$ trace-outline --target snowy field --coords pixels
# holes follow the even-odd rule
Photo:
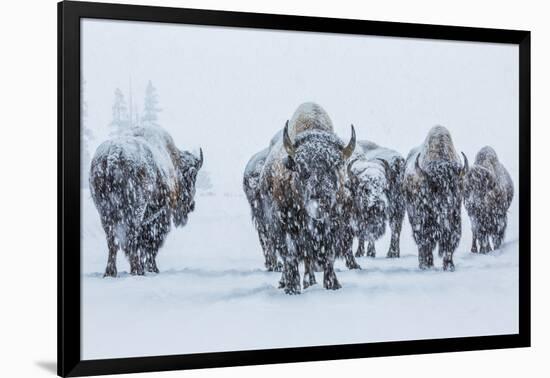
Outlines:
[[[196,196],[196,211],[191,214],[188,225],[181,229],[173,229],[158,256],[160,274],[137,277],[128,275],[129,265],[121,252],[118,257],[119,278],[103,278],[107,257],[105,237],[88,190],[82,190],[83,219],[82,240],[83,275],[82,308],[82,358],[91,359],[307,346],[518,333],[518,262],[517,199],[512,203],[508,232],[504,246],[488,255],[474,255],[469,252],[471,237],[468,217],[463,214],[463,238],[455,256],[456,272],[442,272],[440,259],[436,257],[435,270],[419,271],[415,244],[406,218],[403,228],[400,259],[385,259],[389,238],[388,233],[377,244],[377,258],[358,258],[363,270],[348,271],[342,261],[337,263],[337,274],[343,288],[335,292],[322,289],[322,273],[317,273],[317,284],[296,296],[289,296],[276,288],[281,274],[266,272],[263,267],[263,258],[244,194],[238,193]]]

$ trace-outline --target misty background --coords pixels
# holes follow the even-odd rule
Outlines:
[[[350,124],[354,123],[359,139],[367,139],[397,150],[406,157],[410,149],[423,141],[428,130],[435,124],[442,124],[451,131],[456,149],[465,152],[472,163],[478,150],[486,144],[492,145],[517,184],[518,178],[518,50],[515,45],[316,33],[84,19],[82,23],[81,66],[84,99],[86,103],[86,129],[93,135],[88,142],[91,155],[112,130],[112,107],[116,87],[122,91],[128,104],[130,95],[135,109],[142,113],[145,89],[150,79],[156,90],[160,109],[157,122],[171,134],[179,148],[194,151],[202,147],[205,158],[203,170],[209,172],[213,192],[242,194],[242,173],[251,155],[267,146],[274,133],[278,131],[301,103],[312,100],[324,107],[332,119],[338,136],[347,141],[350,136]]]

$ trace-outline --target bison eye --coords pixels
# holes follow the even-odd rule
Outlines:
[[[289,156],[287,156],[284,161],[284,164],[286,168],[292,171],[295,171],[296,169],[296,165],[294,159]]]

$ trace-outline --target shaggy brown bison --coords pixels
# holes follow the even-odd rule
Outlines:
[[[491,147],[485,146],[477,153],[475,162],[466,175],[464,181],[464,204],[471,221],[472,233],[472,243],[471,252],[476,253],[486,253],[491,251],[491,241],[494,249],[498,249],[503,242],[507,224],[507,212],[513,199],[514,191],[512,179],[504,166],[500,163],[496,153]]]
[[[461,236],[462,179],[468,168],[468,161],[464,153],[464,166],[455,150],[449,131],[442,126],[435,126],[429,132],[423,144],[410,152],[407,158],[403,186],[408,216],[416,243],[419,251],[419,268],[425,269],[433,266],[433,250],[437,244],[439,248],[439,254],[443,259],[443,269],[454,270],[453,254],[459,243]]]
[[[338,208],[338,197],[342,195],[345,177],[345,164],[354,151],[356,139],[353,127],[351,140],[345,145],[334,132],[331,120],[328,115],[318,104],[306,103],[299,106],[292,118],[285,126],[282,138],[276,138],[265,161],[260,177],[260,193],[266,200],[265,217],[270,220],[270,236],[273,246],[283,259],[283,270],[280,286],[289,294],[296,294],[300,292],[300,277],[298,266],[300,261],[304,261],[305,268],[304,281],[304,288],[315,283],[313,268],[316,264],[324,270],[323,286],[328,289],[337,289],[341,287],[334,272],[334,261],[338,247]]]
[[[170,229],[171,221],[177,226],[185,226],[189,213],[194,210],[195,183],[197,174],[203,163],[202,149],[198,158],[188,152],[179,150],[175,145],[170,135],[159,127],[154,128],[133,128],[123,134],[106,141],[99,146],[91,162],[90,183],[91,195],[100,216],[107,240],[108,248],[108,260],[105,276],[117,276],[116,255],[119,248],[123,250],[129,260],[132,274],[142,275],[145,271],[158,272],[155,257]]]

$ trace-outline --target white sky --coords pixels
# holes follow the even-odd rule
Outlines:
[[[88,106],[88,124],[97,137],[96,146],[107,136],[114,90],[118,86],[127,94],[131,77],[134,96],[141,108],[145,85],[150,78],[157,89],[162,109],[160,124],[171,133],[180,149],[204,148],[205,169],[211,172],[215,192],[242,193],[242,174],[246,163],[252,154],[266,147],[272,135],[283,125],[301,102],[316,101],[327,110],[339,135],[347,141],[351,122],[355,125],[359,139],[368,139],[397,150],[405,156],[411,148],[422,142],[428,130],[435,124],[442,124],[451,130],[457,150],[464,151],[472,162],[477,151],[487,143],[493,146],[517,184],[518,158],[518,50],[516,45],[441,41],[414,39],[196,26],[120,21],[82,20],[82,74],[86,81],[85,96]]]

